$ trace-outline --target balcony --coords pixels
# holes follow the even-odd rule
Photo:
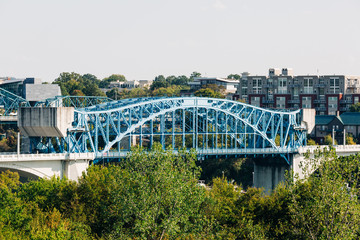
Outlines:
[[[314,100],[314,103],[317,104],[325,104],[326,102],[326,100],[324,99],[318,99]]]
[[[342,99],[341,98],[340,103],[347,104],[351,104],[354,102],[350,99],[351,100],[347,99]]]
[[[264,88],[272,88],[275,86],[272,84],[266,84],[262,85]]]
[[[263,102],[265,104],[269,104],[274,103],[274,100],[268,99],[264,99]]]
[[[301,84],[297,83],[293,83],[288,85],[290,87],[301,87]]]
[[[320,83],[313,85],[316,87],[323,88],[327,85],[324,83]]]
[[[349,111],[349,107],[340,107],[339,110],[342,111]]]
[[[351,84],[347,85],[347,88],[354,88],[352,89],[360,88],[360,85],[358,84]]]
[[[300,104],[300,99],[291,99],[293,100],[289,100],[288,103],[293,104]]]
[[[315,110],[318,111],[325,111],[328,109],[325,107],[316,107]]]

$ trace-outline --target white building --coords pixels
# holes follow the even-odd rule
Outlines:
[[[121,82],[120,81],[114,82],[110,82],[109,88],[111,89],[114,88],[119,88],[119,90],[123,90],[125,89],[129,90],[131,89],[140,87],[141,88],[145,88],[150,87],[153,81],[151,80],[131,80],[133,81],[129,81]]]

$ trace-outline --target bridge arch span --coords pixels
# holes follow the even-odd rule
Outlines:
[[[30,179],[45,178],[49,178],[50,176],[38,170],[21,164],[9,163],[1,163],[0,166],[0,172],[8,170],[16,172],[18,172],[20,177],[28,178]]]
[[[133,125],[123,133],[118,134],[115,139],[107,144],[101,152],[102,153],[104,153],[110,150],[114,144],[118,143],[120,141],[125,137],[129,136],[129,134],[146,123],[150,121],[163,114],[170,113],[174,111],[180,109],[185,111],[186,107],[182,107],[178,108],[173,108],[167,109],[163,112],[157,113],[147,118],[143,119],[139,122],[137,124]],[[217,110],[227,114],[233,117],[238,120],[242,121],[245,125],[246,124],[253,129],[253,131],[262,136],[273,148],[277,149],[278,147],[275,142],[275,141],[271,139],[262,131],[261,131],[254,126],[248,123],[243,119],[228,111],[221,109],[220,110],[212,107],[208,109]]]
[[[131,138],[137,138],[139,146],[148,141],[151,145],[154,140],[158,140],[165,146],[165,142],[170,142],[173,147],[181,140],[183,146],[189,145],[185,141],[191,142],[192,146],[197,149],[226,149],[239,150],[248,148],[282,150],[290,151],[304,144],[306,137],[304,132],[300,130],[300,110],[289,112],[265,109],[234,101],[223,99],[191,97],[187,98],[157,98],[130,99],[111,102],[75,110],[74,131],[67,135],[68,152],[94,152],[101,155],[109,151],[123,151],[125,147],[120,144],[126,137],[128,142],[128,150],[132,144]]]

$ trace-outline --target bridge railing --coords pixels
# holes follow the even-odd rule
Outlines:
[[[2,88],[0,88],[0,105],[4,110],[2,114],[5,116],[7,116],[11,114],[15,114],[17,111],[19,107],[23,106],[25,107],[29,107],[30,105],[30,103],[25,99],[17,95]]]
[[[260,149],[254,148],[256,149],[249,148],[247,149],[210,149],[204,150],[200,149],[196,150],[197,155],[203,156],[206,155],[237,155],[266,154],[279,154],[294,153],[298,150],[290,148],[280,148],[277,150],[275,150],[271,148]],[[122,151],[118,152],[108,152],[102,153],[104,154],[98,153],[96,154],[96,158],[121,158],[126,157],[129,152],[130,154],[130,151]],[[173,152],[177,153],[178,151],[177,150],[173,151]],[[188,152],[191,149],[187,149]]]
[[[92,160],[96,157],[94,153],[87,152],[89,153],[57,153],[35,154],[28,154],[6,153],[1,153],[0,156],[0,162],[4,162],[29,161],[52,161],[65,160],[63,161],[82,159]]]
[[[360,145],[336,145],[331,147],[334,147],[336,152],[360,152]],[[314,152],[314,151],[319,149],[321,150],[325,148],[329,148],[331,146],[325,145],[317,145],[313,146],[304,146],[299,148],[299,153],[306,153],[307,151]]]

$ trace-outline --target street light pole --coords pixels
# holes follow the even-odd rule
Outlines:
[[[335,143],[335,127],[333,124],[332,129],[332,144],[334,147]]]

